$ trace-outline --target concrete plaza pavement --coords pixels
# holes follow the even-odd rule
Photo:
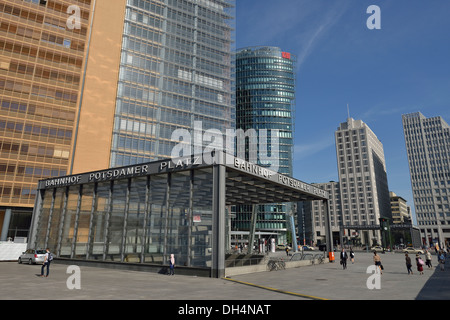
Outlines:
[[[380,288],[371,290],[367,286],[367,281],[373,274],[367,272],[367,268],[373,264],[372,260],[373,254],[369,252],[356,252],[355,264],[348,261],[347,269],[343,270],[337,258],[335,263],[327,263],[276,271],[237,275],[229,279],[217,279],[179,275],[171,276],[147,272],[118,270],[105,268],[80,267],[80,289],[68,289],[67,282],[73,273],[67,273],[67,265],[52,263],[50,270],[50,275],[47,279],[39,277],[41,265],[20,265],[14,262],[0,262],[0,300],[33,300],[37,299],[66,300],[225,300],[241,301],[252,300],[305,300],[318,299],[341,300],[420,300],[450,300],[450,265],[448,261],[444,272],[440,271],[436,256],[433,254],[433,268],[429,269],[425,266],[423,275],[418,274],[417,269],[413,266],[414,275],[407,275],[403,253],[390,253],[380,254],[385,269],[380,279]]]

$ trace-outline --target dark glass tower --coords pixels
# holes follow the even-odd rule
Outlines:
[[[268,137],[264,143],[260,138],[258,145],[260,149],[267,142],[267,152],[271,154],[270,141],[271,134],[276,134],[273,130],[278,130],[278,172],[292,176],[292,157],[294,122],[295,82],[295,76],[294,72],[296,60],[294,56],[276,47],[249,47],[238,50],[236,54],[236,128],[245,130],[254,129],[259,133],[261,129],[267,129]],[[271,238],[276,237],[279,243],[284,243],[288,240],[286,236],[287,226],[286,214],[290,209],[289,205],[281,204],[259,205],[256,231],[260,233],[260,238]],[[249,231],[251,216],[251,206],[244,205],[235,208],[236,212],[236,217],[232,223],[232,231]],[[269,167],[270,165],[260,157],[260,153],[258,151],[257,164],[263,166]],[[252,146],[246,145],[246,155],[247,161]],[[271,156],[276,155],[272,152]]]

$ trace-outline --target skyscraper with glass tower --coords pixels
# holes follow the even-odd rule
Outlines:
[[[279,140],[277,162],[278,160],[278,172],[292,176],[292,156],[294,125],[295,79],[295,67],[296,57],[276,47],[257,46],[238,49],[236,55],[236,128],[246,131],[252,129],[259,133],[261,129],[268,129],[267,141],[263,141],[260,135],[258,146],[266,148],[267,152],[275,151],[270,149],[271,139],[271,134],[277,134]],[[277,237],[279,244],[287,241],[286,234],[289,227],[286,215],[290,209],[290,205],[284,204],[258,205],[258,214],[256,230],[263,238]],[[244,231],[249,230],[252,207],[244,205],[236,207],[236,217],[232,222],[232,230],[237,231]],[[263,166],[271,166],[268,162],[260,157],[260,150],[258,150],[257,164]],[[252,147],[247,143],[245,150],[245,158],[249,157]]]

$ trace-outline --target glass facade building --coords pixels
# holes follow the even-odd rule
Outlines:
[[[258,134],[264,129],[268,130],[267,141],[263,141],[260,135],[258,143],[256,164],[267,167],[273,164],[269,159],[263,159],[260,155],[265,152],[271,155],[278,164],[278,172],[289,176],[293,175],[292,162],[292,155],[294,128],[295,98],[295,67],[296,57],[276,47],[250,47],[237,50],[236,57],[236,128],[245,130],[254,129]],[[264,232],[271,236],[275,233],[280,243],[286,243],[287,219],[286,215],[291,210],[289,205],[283,204],[259,206],[258,213],[257,230]],[[231,227],[236,231],[249,229],[251,213],[251,206],[244,205],[236,207],[236,216]],[[278,150],[272,150],[271,140],[272,134],[276,134],[278,139]],[[245,149],[245,158],[249,159],[253,146],[247,143]]]
[[[172,149],[178,142],[172,140],[172,132],[177,129],[193,130],[195,121],[201,122],[202,130],[215,129],[225,133],[225,130],[234,128],[234,103],[232,99],[232,76],[231,72],[233,31],[231,24],[234,18],[234,1],[224,0],[179,0],[159,1],[127,0],[126,7],[113,134],[110,165],[112,167],[144,162],[171,156]]]

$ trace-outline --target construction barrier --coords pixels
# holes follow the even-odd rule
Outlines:
[[[329,252],[329,262],[334,262],[335,260],[334,252]]]

